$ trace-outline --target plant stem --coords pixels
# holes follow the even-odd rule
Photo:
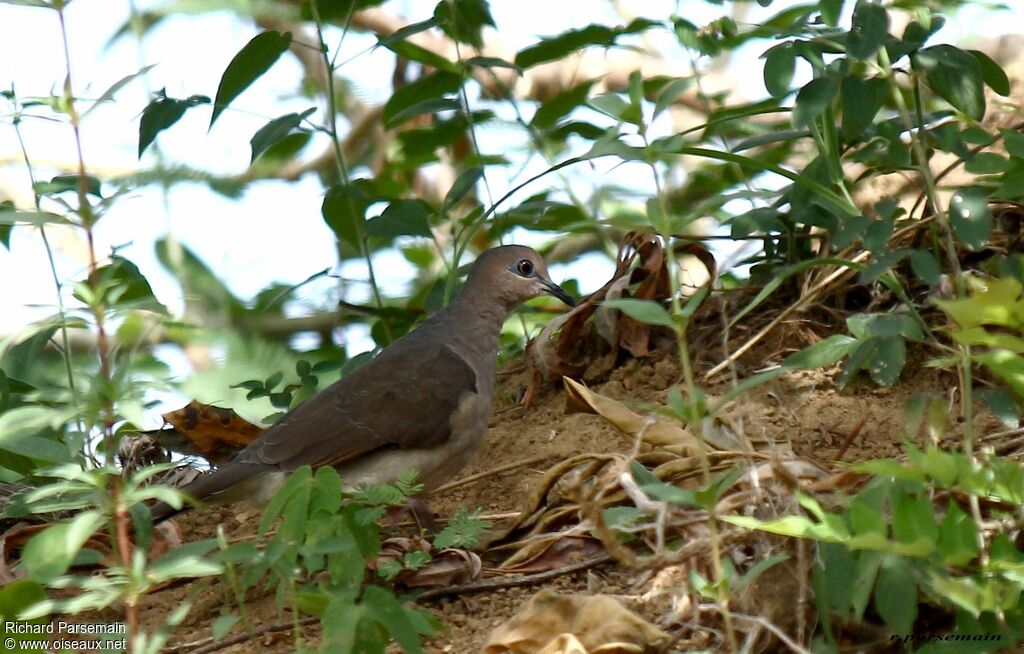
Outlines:
[[[66,71],[63,89],[65,106],[72,127],[78,160],[78,212],[87,236],[89,263],[87,281],[94,291],[98,286],[98,266],[95,247],[94,228],[97,218],[88,201],[88,186],[80,133],[80,116],[77,111],[73,89],[70,58],[63,3],[56,6],[60,27]],[[116,415],[110,391],[112,386],[108,339],[105,324],[105,308],[103,303],[94,299],[90,306],[96,323],[97,335],[97,353],[99,358],[103,421],[102,426],[103,438],[108,462],[115,460],[118,444],[113,431]],[[132,577],[132,559],[134,549],[131,538],[131,520],[122,498],[121,478],[116,475],[108,475],[109,501],[113,511],[114,542],[121,563],[128,578]],[[124,595],[124,613],[125,617],[127,650],[129,654],[134,651],[138,629],[138,615],[135,594],[129,590]]]
[[[348,166],[339,139],[337,127],[337,113],[334,78],[334,70],[328,47],[323,36],[323,24],[317,1],[309,4],[312,12],[321,55],[325,69],[325,76],[327,111],[327,130],[335,152],[342,187],[347,187],[350,182]],[[383,302],[377,282],[371,256],[363,229],[362,221],[355,221],[356,233],[360,251],[366,263],[368,279],[375,304],[379,309],[383,309]],[[351,5],[345,27],[346,34],[351,20],[355,5]],[[392,337],[389,324],[384,320],[384,330],[389,341]],[[351,211],[355,215],[355,208],[350,197],[346,197]]]

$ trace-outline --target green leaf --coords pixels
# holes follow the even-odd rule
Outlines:
[[[495,26],[486,0],[443,0],[437,3],[433,16],[435,20],[444,33],[456,41],[467,43],[478,49],[483,48],[482,30],[486,25]]]
[[[938,550],[945,565],[958,566],[966,565],[978,555],[978,532],[972,519],[954,502],[950,503],[940,529],[938,544]]]
[[[985,191],[979,187],[968,187],[956,191],[950,199],[949,214],[953,229],[960,240],[971,250],[978,250],[986,246],[990,238],[992,226],[992,217]]]
[[[1008,97],[1011,91],[1009,78],[1006,73],[998,63],[982,51],[976,50],[967,50],[979,63],[984,81],[994,92],[1004,97]]]
[[[23,225],[33,225],[38,226],[48,224],[71,224],[71,221],[64,217],[53,213],[41,211],[24,211],[15,209],[9,206],[0,206],[0,225],[11,226],[22,224]]]
[[[34,190],[41,195],[51,195],[69,191],[78,193],[80,186],[80,180],[84,179],[85,183],[86,193],[102,199],[101,187],[101,183],[99,179],[91,175],[80,176],[76,174],[55,176],[48,182],[38,181],[33,186]]]
[[[817,78],[808,83],[798,92],[793,111],[793,124],[797,127],[804,127],[809,125],[830,106],[838,91],[837,84],[832,78]]]
[[[588,97],[589,92],[596,80],[589,80],[560,93],[542,103],[531,121],[531,125],[541,129],[548,129],[554,126],[558,120],[577,107],[585,103]]]
[[[874,604],[878,613],[896,634],[913,634],[913,625],[917,616],[917,584],[906,560],[901,557],[887,556],[882,559],[874,594]]]
[[[655,301],[627,298],[622,299],[604,300],[601,305],[619,310],[626,316],[647,324],[676,328],[675,322],[665,308]]]
[[[933,544],[937,541],[939,529],[934,517],[934,507],[927,497],[898,490],[892,503],[893,507],[892,525],[894,534],[898,541],[907,544],[925,541]]]
[[[574,52],[589,46],[613,46],[618,31],[603,25],[592,24],[580,29],[569,30],[556,36],[544,38],[539,42],[520,51],[515,58],[515,63],[523,69],[539,64],[562,59]]]
[[[219,116],[233,100],[269,69],[290,46],[292,41],[291,32],[281,33],[273,30],[260,33],[248,42],[231,60],[222,75],[217,91],[210,123],[211,128]]]
[[[316,108],[310,108],[301,113],[291,113],[275,118],[259,129],[250,140],[251,150],[250,164],[254,162],[264,151],[288,135],[308,117],[315,112]]]
[[[1015,158],[1020,159],[1024,159],[1024,135],[1020,131],[1004,128],[1000,128],[1000,132],[1003,138],[1004,144],[1008,153]]]
[[[434,213],[432,208],[426,202],[416,199],[403,199],[391,202],[381,215],[368,221],[365,226],[367,236],[381,239],[389,243],[399,236],[417,236],[428,237],[432,236],[429,225],[429,219]]]
[[[847,39],[847,52],[850,57],[857,60],[866,60],[873,56],[884,43],[888,37],[889,18],[887,12],[883,6],[867,0],[859,0],[853,12],[852,27]]]
[[[386,126],[391,128],[406,118],[417,114],[409,110],[429,100],[437,100],[458,90],[462,82],[462,78],[457,74],[443,70],[438,70],[415,81],[397,90],[386,102],[382,114],[382,118]]]
[[[897,380],[904,366],[906,355],[906,345],[904,340],[899,337],[881,339],[871,356],[868,365],[868,370],[874,382],[881,386],[890,386]]]
[[[826,24],[833,27],[837,26],[842,10],[844,0],[818,0],[819,11]]]
[[[840,90],[843,110],[842,117],[842,130],[844,141],[851,142],[861,135],[873,122],[875,117],[883,106],[887,95],[888,87],[886,80],[879,78],[864,79],[856,76],[849,76],[842,79]]]
[[[844,334],[835,334],[823,340],[788,356],[782,363],[782,368],[806,370],[822,368],[831,366],[850,354],[858,344],[857,339]]]
[[[374,198],[368,191],[369,182],[365,180],[356,180],[347,185],[335,185],[330,188],[325,196],[321,210],[324,220],[340,240],[357,250],[360,248],[360,243],[366,211]]]
[[[447,212],[470,193],[474,189],[477,182],[483,175],[483,167],[476,166],[463,171],[456,179],[445,197],[442,207],[442,211]]]
[[[184,100],[180,100],[167,97],[165,91],[161,90],[143,111],[140,122],[138,149],[139,158],[160,132],[174,125],[184,114],[188,109],[201,104],[207,104],[211,101],[207,96],[194,95]]]
[[[379,43],[396,54],[403,58],[418,62],[436,70],[456,74],[460,73],[459,66],[453,62],[404,38],[398,39],[394,38],[407,29],[426,24],[433,27],[435,20],[431,20],[409,26],[384,39],[380,39]]]
[[[680,95],[693,86],[695,82],[694,78],[687,77],[675,79],[668,83],[661,91],[658,96],[652,116],[655,118],[672,105]]]
[[[915,275],[922,281],[929,285],[933,285],[939,282],[941,271],[939,265],[932,253],[926,250],[914,250],[910,255],[910,260],[911,268]]]
[[[769,49],[765,56],[763,75],[765,86],[771,96],[779,99],[789,93],[795,70],[796,58],[794,50],[789,42]]]
[[[83,118],[88,115],[98,107],[105,103],[112,101],[114,96],[123,88],[133,80],[149,72],[157,64],[152,64],[144,67],[136,72],[123,77],[112,85],[97,98],[89,108],[83,114]]]
[[[44,583],[64,574],[73,562],[86,542],[104,522],[104,516],[98,511],[92,510],[80,513],[71,520],[48,527],[31,538],[25,546],[21,555],[21,561],[32,580]]]
[[[975,120],[981,120],[985,113],[984,83],[981,63],[974,56],[951,45],[942,44],[922,49],[912,56],[913,69],[923,72],[926,82],[931,89],[955,108]]]
[[[28,608],[46,599],[46,593],[44,587],[38,582],[26,579],[19,579],[11,582],[0,588],[0,622],[7,624],[11,623]],[[34,624],[49,624],[49,617],[41,617],[30,621]],[[10,633],[9,629],[5,629],[5,633]]]

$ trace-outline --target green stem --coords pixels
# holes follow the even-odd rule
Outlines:
[[[337,114],[334,70],[328,48],[323,35],[323,24],[317,2],[309,3],[312,12],[320,51],[325,69],[325,75],[327,111],[327,128],[335,153],[342,187],[346,187],[350,184],[349,172],[343,149],[340,142],[337,127]],[[375,305],[380,309],[384,307],[370,253],[361,221],[356,220],[356,236],[361,254],[366,264],[368,279]],[[345,27],[346,34],[355,8],[351,5]],[[384,321],[385,334],[389,341],[393,338],[388,323]],[[351,212],[355,215],[355,208],[351,197],[347,197]]]

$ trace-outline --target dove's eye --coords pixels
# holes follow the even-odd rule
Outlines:
[[[516,269],[519,274],[524,277],[528,277],[533,275],[534,271],[534,265],[531,261],[527,259],[523,259],[518,262]]]

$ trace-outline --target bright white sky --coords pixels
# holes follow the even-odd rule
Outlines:
[[[195,252],[240,296],[246,299],[274,281],[296,283],[336,263],[334,238],[319,216],[323,189],[314,178],[295,183],[265,182],[250,187],[239,200],[222,198],[199,184],[176,184],[166,198],[156,186],[144,187],[119,200],[96,229],[98,254],[103,257],[114,246],[141,268],[160,298],[174,313],[182,308],[179,288],[154,259],[153,242],[170,231]],[[75,0],[66,11],[75,93],[82,97],[96,97],[114,82],[148,64],[157,64],[144,80],[137,80],[88,118],[81,131],[87,169],[99,175],[132,171],[153,161],[152,147],[141,163],[136,158],[138,118],[152,91],[166,87],[169,96],[181,98],[197,93],[214,97],[221,73],[230,59],[258,30],[228,11],[170,18],[152,31],[141,45],[130,36],[107,46],[112,33],[128,19],[130,0]],[[208,134],[209,107],[194,110],[157,140],[166,159],[218,173],[244,172],[249,160],[249,138],[270,118],[311,106],[308,100],[287,100],[301,75],[299,65],[287,55],[236,101]],[[48,10],[0,4],[0,88],[14,86],[20,96],[48,95],[62,84],[65,68],[56,13]],[[51,314],[55,303],[53,284],[37,230],[16,227],[9,252],[0,247],[0,337],[12,333],[32,319]],[[492,0],[492,12],[506,44],[520,49],[535,38],[592,22],[619,23],[609,3],[600,1]],[[22,124],[28,151],[42,180],[56,174],[53,166],[76,161],[71,129],[57,122],[27,118]],[[32,205],[30,186],[10,120],[0,120],[0,189],[25,209]],[[997,35],[1023,22],[1022,2],[1012,0],[1013,13],[971,8],[944,30],[936,40],[956,41],[973,34]],[[360,55],[341,72],[353,80],[361,97],[379,101],[388,97],[392,55],[380,50]],[[676,10],[698,24],[721,14],[723,9],[698,0],[622,2],[650,16],[668,16]],[[54,230],[51,236],[58,252],[58,271],[63,280],[82,278],[85,261],[79,236]],[[758,54],[767,47],[756,46],[735,59],[744,87],[752,98],[763,95]],[[379,255],[383,284],[399,293],[413,270],[395,253]],[[304,288],[299,295],[312,306],[332,306],[337,299],[337,283],[327,278]],[[430,16],[434,1],[409,0],[385,5],[413,22]],[[340,62],[372,45],[371,37],[352,33],[343,44]],[[651,185],[648,174],[634,175],[626,167],[616,170],[617,180],[644,191]],[[509,133],[485,128],[479,135],[485,151],[495,151]],[[753,5],[746,20],[753,22],[795,2],[783,0],[766,9]],[[604,275],[576,273],[585,291],[603,283]],[[489,180],[496,197],[502,194],[508,182],[497,170]],[[349,278],[365,278],[363,267],[356,263],[335,271]],[[140,9],[161,4],[137,0]]]

